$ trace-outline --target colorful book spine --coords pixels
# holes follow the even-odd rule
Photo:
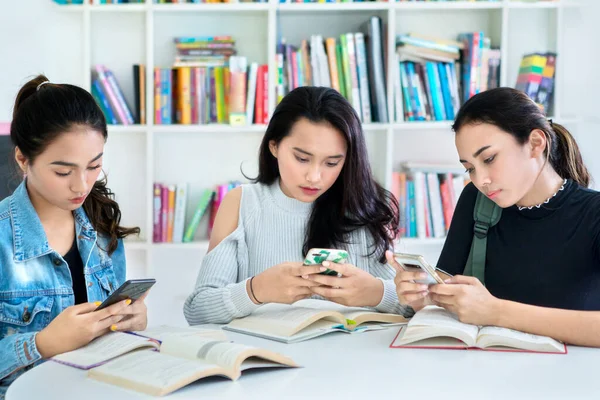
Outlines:
[[[162,241],[162,192],[162,185],[154,182],[153,195],[153,242],[157,243]]]
[[[205,189],[202,194],[198,202],[194,213],[189,224],[186,229],[183,239],[183,242],[189,242],[193,241],[195,235],[201,220],[203,216],[209,208],[209,207],[214,195],[214,191],[210,189]]]

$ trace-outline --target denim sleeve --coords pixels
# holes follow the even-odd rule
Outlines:
[[[37,332],[24,333],[6,336],[0,340],[0,381],[18,370],[34,363],[38,361],[42,358],[37,349],[35,341]]]
[[[126,278],[126,258],[123,240],[119,238],[117,249],[112,253],[111,257],[113,266],[113,270],[119,286],[125,282]]]

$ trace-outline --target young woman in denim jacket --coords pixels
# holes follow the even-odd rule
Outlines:
[[[120,226],[120,211],[104,181],[97,181],[101,168],[107,129],[105,118],[91,95],[81,88],[66,84],[52,84],[42,75],[24,84],[17,97],[10,132],[15,149],[15,159],[25,178],[12,195],[0,202],[0,399],[4,397],[7,387],[23,372],[42,360],[80,347],[111,330],[140,330],[146,327],[146,308],[143,299],[132,304],[127,300],[96,312],[96,306],[125,281],[125,257],[122,239],[129,234],[139,233],[139,228],[128,229]]]

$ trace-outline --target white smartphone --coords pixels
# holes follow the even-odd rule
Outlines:
[[[438,275],[436,268],[427,263],[423,256],[419,255],[402,253],[394,253],[394,256],[397,261],[405,271],[414,272],[424,272],[427,274],[427,278],[415,281],[417,283],[429,285],[436,284],[444,284],[444,280]],[[444,271],[438,270],[441,272],[450,277],[452,276]]]

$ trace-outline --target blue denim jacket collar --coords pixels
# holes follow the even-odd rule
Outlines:
[[[10,199],[10,207],[13,229],[14,251],[14,262],[21,262],[36,258],[49,253],[53,251],[50,247],[44,230],[36,211],[31,202],[26,187],[26,179],[16,189]],[[80,207],[73,212],[76,225],[76,233],[78,236],[82,235],[94,241],[96,240],[96,233],[82,207]]]

